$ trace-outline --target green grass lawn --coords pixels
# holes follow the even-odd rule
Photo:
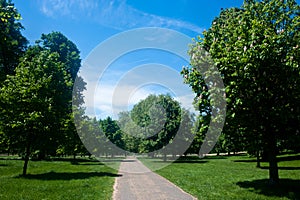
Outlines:
[[[22,160],[14,159],[7,159],[7,157],[0,157],[0,199],[16,200],[25,199],[34,199],[38,200],[47,199],[63,200],[70,199],[81,199],[79,200],[88,199],[90,200],[95,199],[111,199],[115,177],[118,176],[117,171],[106,166],[95,160],[82,159],[75,162],[70,159],[58,159],[54,161],[29,161],[28,174],[26,177],[21,177],[23,162]]]
[[[300,199],[300,154],[296,155],[288,155],[279,157],[279,162],[278,164],[280,169],[279,173],[281,180],[281,184],[276,187],[272,187],[267,184],[268,178],[268,163],[262,163],[262,168],[256,168],[255,159],[252,159],[246,156],[232,156],[208,157],[204,159],[200,159],[196,157],[185,159],[181,159],[157,171],[156,172],[199,199],[211,200],[222,199],[226,200],[235,199],[243,199],[248,200],[254,199],[265,200],[294,199]],[[157,159],[155,160],[144,158],[141,159],[141,161],[150,168],[156,168],[162,161]]]

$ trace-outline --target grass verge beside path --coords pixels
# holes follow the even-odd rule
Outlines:
[[[117,171],[106,166],[95,160],[81,159],[74,162],[72,159],[59,159],[55,161],[30,161],[28,168],[28,175],[25,177],[20,176],[22,171],[23,161],[16,159],[9,159],[6,157],[0,157],[0,199],[18,199],[35,200],[45,199],[54,200],[78,199],[82,200],[86,199],[90,200],[97,199],[111,199],[115,177],[117,176]]]
[[[207,200],[224,199],[228,200],[232,199],[237,200],[243,199],[247,200],[251,199],[264,200],[282,200],[287,199],[300,200],[300,154],[296,155],[288,155],[279,157],[279,173],[281,180],[281,185],[274,188],[267,185],[268,177],[268,163],[263,162],[261,168],[256,168],[255,160],[246,156],[216,156],[200,159],[197,157],[190,157],[181,159],[155,172],[169,180],[187,192],[198,198],[200,200]],[[153,168],[162,161],[158,159],[139,158],[144,164],[150,168]]]

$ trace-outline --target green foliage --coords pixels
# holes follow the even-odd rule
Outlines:
[[[198,71],[200,56],[198,52],[207,51],[224,78],[224,83],[226,88],[227,108],[227,115],[224,133],[236,138],[242,137],[246,138],[248,149],[253,148],[258,145],[267,152],[272,168],[270,176],[276,181],[276,163],[277,141],[288,140],[289,136],[299,132],[300,78],[300,70],[299,66],[300,60],[299,36],[300,22],[300,8],[294,0],[274,0],[256,1],[245,1],[242,8],[232,8],[223,10],[213,22],[210,28],[203,33],[203,38],[199,38],[191,47],[190,51],[192,68],[184,69],[185,81],[192,86],[195,93],[201,97],[198,103],[205,107],[206,105],[205,89],[202,84],[197,82],[201,76]]]
[[[27,46],[27,40],[23,35],[22,37],[21,31],[23,27],[19,21],[21,17],[14,5],[11,1],[1,0],[0,3],[0,84],[6,77],[6,75],[10,75],[14,74],[14,70],[18,63],[19,59],[23,54]]]
[[[2,107],[1,112],[2,119],[1,124],[6,133],[7,140],[8,144],[12,145],[11,148],[16,147],[21,150],[30,141],[35,149],[40,147],[37,147],[54,142],[53,137],[60,125],[60,118],[59,118],[66,109],[66,105],[64,101],[64,91],[69,87],[70,83],[66,78],[65,72],[63,69],[63,64],[58,61],[58,55],[45,50],[44,51],[34,47],[29,49],[17,68],[16,69],[16,75],[8,76],[1,90],[1,95],[0,99]]]
[[[102,120],[100,120],[100,126],[101,130],[105,135],[107,139],[118,147],[122,149],[124,149],[124,143],[122,139],[122,132],[120,128],[117,123],[118,122],[114,120],[113,121],[111,117],[107,117],[106,119]],[[113,153],[117,153],[115,152],[113,151]]]
[[[179,128],[181,120],[181,110],[180,106],[178,102],[174,100],[168,95],[159,95],[157,96],[153,95],[149,95],[146,99],[141,101],[133,107],[131,113],[131,117],[134,123],[136,123],[140,128],[142,132],[140,133],[141,141],[139,148],[146,152],[151,152],[162,148],[171,142],[171,141],[175,136]]]
[[[57,52],[59,55],[59,61],[65,64],[65,68],[66,72],[70,75],[73,81],[74,82],[78,72],[81,65],[80,53],[76,46],[76,45],[60,32],[51,32],[53,33],[46,34],[42,34],[41,39],[36,42],[43,47],[43,48],[48,49],[52,52]]]
[[[87,152],[78,136],[74,122],[74,117],[72,111],[82,110],[83,97],[82,93],[85,88],[85,83],[81,77],[77,77],[77,73],[81,65],[80,53],[75,44],[62,34],[58,32],[53,32],[49,34],[43,34],[41,40],[37,41],[37,45],[27,48],[27,41],[21,34],[22,25],[18,22],[21,18],[13,4],[10,1],[0,0],[0,25],[1,29],[0,34],[0,88],[1,92],[0,101],[0,152],[19,153],[25,160],[23,171],[24,175],[26,173],[28,160],[30,155],[38,159],[42,159],[49,155],[56,155],[73,154],[75,157],[77,153],[86,154]],[[74,97],[74,105],[72,108],[72,97]]]
[[[56,93],[57,96],[61,96],[62,99],[64,99],[65,111],[61,116],[56,116],[60,118],[61,128],[57,129],[57,132],[60,132],[59,141],[59,152],[62,154],[73,154],[74,156],[78,153],[85,153],[86,151],[82,144],[77,132],[74,122],[74,113],[81,109],[83,102],[83,93],[86,84],[81,77],[77,77],[77,73],[81,65],[80,53],[75,44],[60,32],[52,32],[48,34],[42,34],[41,39],[36,42],[41,48],[57,54],[59,62],[63,63],[63,70],[65,73],[65,78],[69,80],[70,85],[65,89],[63,93]],[[74,83],[76,78],[76,84]]]
[[[95,147],[89,149],[94,150],[100,155],[99,146],[103,146],[104,148],[102,153],[108,153],[113,155],[117,153],[123,154],[126,151],[138,153],[148,153],[153,156],[160,151],[165,154],[168,153],[175,155],[184,153],[193,139],[191,131],[194,122],[193,115],[188,111],[181,108],[178,102],[168,95],[150,95],[145,99],[136,104],[130,112],[120,112],[118,120],[114,120],[109,117],[103,120],[100,120],[100,126],[101,130],[98,138]]]

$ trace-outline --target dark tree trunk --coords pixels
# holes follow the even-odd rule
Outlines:
[[[278,184],[279,180],[278,168],[276,154],[276,148],[274,152],[273,148],[272,150],[269,150],[269,178],[270,184],[275,185],[273,184]]]
[[[24,177],[27,173],[27,169],[30,156],[31,150],[31,143],[32,137],[31,139],[31,134],[29,134],[27,138],[28,139],[25,151],[25,155],[23,169],[23,173],[22,173]]]
[[[277,161],[276,154],[277,156],[277,151],[276,138],[274,133],[269,135],[268,146],[268,152],[269,170],[269,181],[271,185],[275,185],[279,183],[279,177]]]
[[[257,150],[256,155],[257,164],[256,167],[259,168],[261,167],[260,162],[260,152],[261,151]]]

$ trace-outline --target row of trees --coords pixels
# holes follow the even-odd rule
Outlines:
[[[0,86],[0,153],[19,154],[24,158],[23,174],[26,175],[29,158],[44,159],[49,156],[88,154],[88,150],[96,155],[112,155],[126,152],[151,153],[158,152],[166,154],[181,154],[185,152],[192,140],[191,128],[193,124],[193,115],[186,110],[180,107],[180,104],[168,95],[151,95],[146,99],[135,105],[132,111],[120,113],[118,122],[109,118],[102,120],[91,119],[84,115],[83,100],[82,93],[85,88],[85,84],[77,74],[81,64],[80,53],[75,44],[60,32],[53,32],[49,34],[42,34],[41,38],[33,45],[28,46],[28,40],[20,33],[23,28],[20,22],[21,16],[10,1],[0,0],[0,10],[1,41],[0,64],[1,69]],[[75,127],[74,121],[78,122]]]
[[[186,83],[190,85],[196,94],[195,104],[201,113],[207,113],[200,118],[202,125],[198,131],[198,135],[205,135],[206,128],[211,114],[210,97],[208,89],[203,81],[201,71],[205,62],[203,51],[210,53],[205,55],[213,60],[215,66],[221,74],[225,85],[227,105],[226,121],[221,138],[215,150],[225,147],[230,150],[246,150],[260,157],[262,151],[269,162],[270,168],[270,181],[275,184],[279,180],[276,156],[282,148],[300,152],[300,126],[300,42],[300,6],[293,0],[266,0],[262,1],[250,0],[245,0],[242,8],[233,8],[222,10],[220,14],[213,22],[210,28],[203,33],[203,37],[199,37],[190,48],[191,62],[191,67],[186,67],[183,71]]]
[[[29,157],[34,154],[40,159],[44,158],[48,155],[74,154],[86,151],[83,146],[78,135],[73,121],[72,108],[72,97],[74,82],[81,64],[80,53],[75,44],[62,34],[58,32],[53,32],[49,34],[42,34],[41,39],[36,41],[35,45],[28,46],[28,41],[21,33],[23,27],[19,21],[21,17],[12,3],[5,0],[1,0],[0,3],[0,49],[0,140],[0,152],[23,154],[24,160],[23,174],[26,174]],[[86,86],[81,78],[74,89],[74,99],[78,105],[82,105],[82,92]]]
[[[0,0],[0,93],[0,152],[24,154],[25,161],[22,174],[26,174],[29,157],[35,153],[42,159],[47,155],[55,155],[88,153],[81,141],[88,144],[86,148],[97,155],[108,153],[112,154],[125,151],[154,154],[155,152],[178,155],[190,153],[198,153],[205,137],[212,117],[212,110],[219,110],[212,105],[214,86],[219,84],[212,81],[205,83],[205,77],[213,74],[203,73],[209,60],[213,61],[224,81],[227,105],[226,122],[222,133],[214,149],[217,152],[245,150],[257,156],[258,161],[263,154],[270,163],[270,180],[275,183],[279,181],[276,156],[282,148],[299,152],[300,148],[299,124],[300,120],[300,68],[300,12],[299,5],[293,0],[267,0],[261,1],[245,0],[242,8],[232,8],[223,10],[213,22],[211,27],[190,46],[191,66],[184,68],[182,72],[185,82],[190,85],[196,94],[195,105],[199,112],[199,116],[195,117],[185,109],[181,108],[179,103],[167,95],[151,95],[134,106],[131,111],[120,113],[118,121],[108,118],[100,121],[84,116],[82,93],[85,87],[83,80],[77,75],[81,62],[77,46],[61,33],[57,32],[42,35],[35,45],[29,46],[26,38],[21,34],[22,26],[18,20],[22,19],[13,4],[4,0]],[[80,118],[76,126],[73,121]],[[77,82],[74,86],[75,78]]]

